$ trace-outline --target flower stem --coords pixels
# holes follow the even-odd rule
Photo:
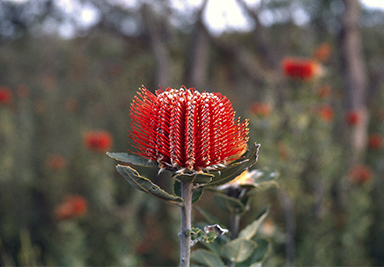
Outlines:
[[[191,183],[181,181],[181,190],[183,201],[184,199],[183,205],[181,208],[181,222],[180,245],[180,267],[188,267],[190,264],[190,256],[191,240],[191,236],[187,235],[187,231],[191,229],[191,221],[192,199],[192,192],[193,184]]]

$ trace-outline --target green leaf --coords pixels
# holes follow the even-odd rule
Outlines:
[[[242,266],[251,266],[254,264],[259,263],[263,261],[270,248],[270,244],[267,240],[263,239],[255,239],[257,240],[253,240],[257,243],[257,248],[256,248],[251,256],[245,261],[238,265],[239,267]]]
[[[198,201],[202,195],[204,190],[202,187],[198,187],[200,188],[194,190],[192,193],[192,203],[194,203]],[[181,197],[181,185],[180,181],[176,180],[174,180],[174,184],[173,189],[175,195]]]
[[[178,180],[191,183],[207,183],[211,182],[213,177],[214,177],[214,174],[198,172],[190,174],[186,173],[184,173],[176,174],[176,175],[172,177]]]
[[[257,243],[251,240],[249,240],[241,238],[236,238],[222,247],[221,253],[221,257],[222,256],[233,262],[242,262],[249,258],[253,253],[257,246]]]
[[[178,196],[168,193],[162,189],[157,185],[153,183],[148,179],[144,177],[140,176],[140,174],[134,169],[128,166],[118,165],[117,164],[116,168],[119,173],[135,188],[162,199],[174,204],[178,204],[183,202],[183,199]]]
[[[212,242],[207,243],[205,242],[201,242],[202,246],[203,245],[210,250],[215,253],[219,255],[221,252],[222,247],[226,244],[230,242],[230,240],[227,236],[223,235],[224,236],[219,236]]]
[[[225,228],[228,228],[222,225],[224,225],[218,218],[207,212],[203,209],[197,206],[197,209],[199,212],[209,224],[217,224],[221,225]]]
[[[240,200],[233,197],[228,196],[224,194],[219,193],[214,195],[214,200],[217,205],[222,209],[232,214],[239,214],[243,213],[246,209],[246,207]]]
[[[262,212],[262,213],[258,215],[257,219],[255,220],[241,231],[239,234],[239,238],[243,238],[248,240],[252,239],[257,232],[257,231],[269,213],[269,207],[267,206]]]
[[[144,158],[137,155],[131,155],[127,153],[119,152],[107,152],[106,154],[110,157],[116,160],[121,162],[128,163],[135,165],[146,167],[158,167],[158,166],[157,162],[153,161],[149,161],[149,160]]]
[[[196,251],[192,252],[191,259],[197,263],[202,264],[204,265],[202,266],[217,267],[225,267],[225,265],[221,259],[218,255],[209,251],[202,249],[197,249]]]
[[[246,159],[229,165],[225,168],[224,168],[219,171],[213,172],[214,176],[211,182],[204,185],[207,186],[219,186],[224,184],[232,180],[242,173],[244,170],[250,167],[258,161],[258,153],[260,145],[255,143],[245,155]]]

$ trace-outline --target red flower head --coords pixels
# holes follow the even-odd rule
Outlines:
[[[356,165],[351,168],[349,174],[349,181],[353,184],[361,184],[370,181],[372,178],[372,174],[373,176],[372,170],[367,166],[363,164],[358,164],[360,165]]]
[[[62,203],[55,208],[55,215],[58,220],[64,220],[83,216],[86,213],[87,209],[87,202],[85,198],[81,196],[69,196],[65,198],[65,199]]]
[[[206,170],[213,170],[220,166],[223,166],[234,160],[239,159],[246,149],[248,137],[248,120],[240,122],[240,119],[235,120],[235,114],[230,101],[219,93],[198,92],[193,88],[188,89],[183,86],[180,90],[168,88],[165,91],[161,89],[156,91],[155,95],[143,87],[134,100],[131,106],[131,129],[130,136],[139,155],[150,160],[157,161],[161,169],[167,168],[173,171],[184,172],[190,172]]]
[[[319,88],[317,93],[318,97],[323,99],[329,97],[331,93],[331,87],[329,85],[325,85]]]
[[[322,119],[328,122],[333,120],[334,114],[333,108],[331,106],[327,105],[324,105],[319,108],[319,112]]]
[[[347,124],[353,126],[358,124],[362,121],[362,117],[360,113],[356,111],[352,110],[346,112],[344,118]]]
[[[332,50],[332,49],[331,45],[327,43],[323,43],[314,50],[313,57],[319,61],[322,62],[324,62],[328,60],[331,54]]]
[[[46,160],[47,165],[52,169],[56,170],[60,170],[64,168],[65,168],[66,164],[66,160],[62,155],[58,154],[52,154],[48,156]]]
[[[13,96],[13,95],[10,89],[7,87],[0,86],[0,104],[10,104],[12,102]]]
[[[112,144],[112,137],[110,133],[106,131],[90,131],[85,134],[84,140],[85,144],[88,149],[97,151],[102,152],[106,151],[111,148]]]
[[[368,146],[373,149],[380,149],[383,145],[383,137],[379,134],[371,134],[369,137],[368,142]]]
[[[321,73],[321,69],[320,65],[316,62],[310,59],[289,58],[285,58],[282,62],[282,66],[283,72],[287,77],[294,78],[304,80],[310,80],[314,78],[320,74]]]
[[[265,117],[271,114],[272,110],[272,108],[270,104],[266,103],[263,103],[255,102],[250,105],[250,110],[253,114],[258,115]]]

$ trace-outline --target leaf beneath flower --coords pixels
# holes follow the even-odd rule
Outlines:
[[[139,166],[148,167],[158,167],[158,163],[154,161],[148,161],[150,160],[144,158],[137,155],[132,155],[127,153],[119,152],[107,152],[106,154],[110,157],[116,160],[121,162],[128,163]]]
[[[229,165],[225,168],[220,171],[212,173],[214,174],[214,176],[211,182],[206,184],[205,186],[219,186],[228,182],[232,180],[242,173],[244,170],[250,167],[258,161],[258,153],[260,146],[261,145],[255,143],[245,155],[246,159],[240,162],[239,162]]]
[[[182,198],[175,195],[169,193],[162,189],[157,185],[153,183],[148,179],[142,176],[134,169],[128,166],[118,165],[117,164],[116,168],[119,173],[135,188],[162,199],[174,204],[179,204],[183,202]]]

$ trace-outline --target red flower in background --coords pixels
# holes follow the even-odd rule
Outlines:
[[[270,104],[266,103],[255,102],[250,105],[250,110],[253,114],[258,115],[264,116],[265,117],[271,114],[272,110],[272,108]]]
[[[186,171],[190,172],[213,169],[239,158],[246,151],[248,136],[248,120],[240,122],[240,119],[235,120],[235,115],[230,101],[219,93],[198,92],[193,88],[188,89],[183,86],[180,90],[176,89],[157,90],[155,95],[143,87],[134,100],[131,107],[131,128],[130,137],[140,156],[158,162],[160,168],[167,168],[182,172]]]
[[[317,93],[318,97],[323,99],[329,97],[331,93],[331,87],[328,85],[324,85],[319,88]]]
[[[361,184],[367,182],[371,180],[373,175],[372,170],[367,166],[363,164],[359,164],[354,166],[350,169],[349,176],[349,181],[353,184]]]
[[[290,58],[285,58],[282,62],[282,68],[283,72],[287,77],[305,80],[310,80],[314,78],[320,74],[321,70],[321,69],[320,65],[316,62],[310,59]]]
[[[113,141],[112,136],[109,132],[105,131],[90,131],[85,134],[84,141],[87,148],[91,150],[102,152],[104,152],[110,149]]]
[[[333,120],[334,116],[334,112],[332,107],[328,105],[324,105],[319,108],[319,112],[322,119],[328,122]]]
[[[315,49],[313,55],[314,59],[319,60],[317,61],[323,62],[327,61],[332,51],[332,49],[331,45],[327,43],[323,43]]]
[[[0,86],[0,104],[9,104],[11,103],[13,99],[13,95],[11,91],[8,87],[2,86]]]
[[[66,164],[66,160],[62,155],[58,154],[52,154],[48,156],[46,160],[47,165],[52,169],[56,170],[60,170],[64,168],[65,168]]]
[[[347,124],[351,126],[354,126],[358,124],[362,121],[362,117],[360,113],[356,111],[352,110],[346,112],[344,118]]]
[[[66,220],[68,219],[80,217],[84,215],[87,211],[87,206],[88,208],[87,202],[85,198],[81,196],[67,196],[62,203],[61,203],[56,207],[54,212],[57,219],[60,220]]]
[[[373,149],[380,149],[383,145],[383,139],[382,135],[378,134],[371,134],[370,136],[369,134],[368,145],[369,147]]]

